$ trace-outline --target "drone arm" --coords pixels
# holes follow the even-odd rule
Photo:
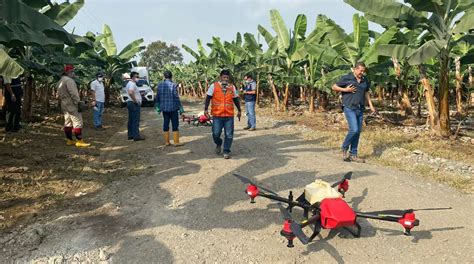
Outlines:
[[[285,198],[278,196],[270,194],[265,193],[263,192],[259,192],[258,195],[259,196],[263,197],[276,201],[282,202],[287,204],[291,207],[295,207],[296,206],[304,209],[308,206],[306,206],[296,201]]]
[[[356,212],[357,217],[360,217],[365,218],[378,220],[385,221],[394,222],[398,222],[399,218],[399,217],[392,216],[388,216],[384,215],[383,216],[379,215],[376,215],[359,212]]]
[[[367,213],[356,212],[357,217],[361,217],[371,219],[381,220],[383,221],[396,222],[403,226],[405,232],[403,233],[406,235],[410,235],[410,232],[414,227],[419,225],[419,220],[415,218],[415,213],[414,215],[413,210],[409,210],[411,211],[406,211],[402,216],[380,215],[369,214]]]

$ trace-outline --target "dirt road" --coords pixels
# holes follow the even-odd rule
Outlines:
[[[245,119],[237,122],[231,160],[226,160],[215,154],[209,127],[196,127],[181,123],[182,140],[187,145],[180,147],[164,147],[160,131],[162,120],[150,109],[142,109],[142,132],[146,141],[134,142],[126,140],[126,132],[115,134],[101,152],[101,162],[91,164],[91,168],[102,168],[113,172],[120,178],[99,192],[83,196],[70,210],[62,211],[32,226],[23,227],[1,238],[2,250],[0,258],[8,262],[60,263],[65,261],[92,262],[102,261],[120,263],[270,263],[337,262],[341,263],[384,262],[474,262],[474,234],[474,205],[472,195],[464,195],[451,188],[397,171],[369,164],[343,163],[336,151],[320,147],[317,141],[304,141],[295,126],[258,116],[258,130],[253,132],[244,131]],[[284,240],[279,234],[282,222],[278,209],[267,200],[259,199],[256,204],[250,204],[243,191],[246,187],[231,174],[238,173],[256,180],[284,196],[291,190],[298,195],[306,185],[318,178],[331,182],[335,181],[348,171],[355,172],[346,199],[355,210],[368,211],[390,209],[453,207],[451,211],[421,211],[416,213],[422,224],[412,232],[412,237],[405,237],[397,224],[366,220],[359,220],[363,228],[362,237],[355,239],[345,231],[323,231],[317,240],[305,247],[297,241],[294,249],[287,248]],[[187,110],[198,111],[198,105],[190,105]]]

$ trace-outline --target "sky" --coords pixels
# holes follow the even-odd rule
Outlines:
[[[143,37],[145,45],[158,40],[173,44],[179,47],[184,44],[195,50],[197,46],[196,41],[199,37],[204,43],[212,42],[213,36],[229,41],[235,40],[237,32],[244,33],[249,32],[257,36],[257,26],[261,25],[274,34],[271,26],[269,10],[278,9],[288,28],[293,28],[294,22],[298,14],[306,14],[308,22],[308,33],[314,29],[317,15],[324,14],[333,20],[348,32],[352,32],[352,17],[357,11],[341,0],[184,0],[86,0],[84,6],[77,15],[66,27],[70,31],[82,35],[89,31],[96,33],[101,32],[103,24],[108,24],[111,28],[119,51],[129,43]],[[379,31],[383,30],[379,25],[370,24],[369,29]],[[192,60],[191,56],[182,49],[185,62]],[[261,43],[266,42],[261,37]]]

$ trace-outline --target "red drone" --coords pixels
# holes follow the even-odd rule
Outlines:
[[[203,114],[198,116],[193,115],[191,116],[187,115],[183,115],[182,118],[183,122],[188,122],[186,123],[191,124],[191,121],[194,126],[204,125],[202,126],[207,126],[212,125],[212,117],[209,117]]]
[[[348,190],[352,172],[348,172],[341,180],[331,185],[323,181],[319,180],[305,187],[304,193],[294,200],[292,191],[289,192],[288,198],[283,198],[276,193],[262,186],[256,184],[247,178],[234,174],[238,178],[244,183],[248,185],[245,192],[251,198],[251,203],[255,203],[255,198],[258,196],[268,198],[272,200],[277,201],[284,219],[284,223],[280,234],[286,238],[288,242],[287,247],[293,247],[293,241],[296,236],[303,244],[308,244],[320,233],[321,229],[329,229],[344,228],[356,237],[360,237],[361,227],[357,221],[358,217],[399,223],[404,229],[404,234],[409,236],[411,230],[421,222],[415,217],[414,209],[402,210],[389,210],[365,213],[354,211],[343,198]],[[291,214],[293,207],[301,207],[304,211],[303,215],[305,219],[301,222],[295,221]],[[313,224],[313,234],[308,238],[304,233],[302,229]],[[421,210],[433,210],[452,209],[450,208],[432,208],[428,209],[418,209]],[[348,227],[357,227],[355,232]],[[282,203],[289,205],[285,208]]]

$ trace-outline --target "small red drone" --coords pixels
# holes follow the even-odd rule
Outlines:
[[[193,115],[191,116],[187,115],[183,115],[182,118],[183,122],[188,122],[186,123],[191,124],[191,121],[194,126],[204,125],[202,126],[208,126],[212,125],[212,117],[209,117],[203,114],[198,116]]]
[[[357,220],[358,217],[399,223],[404,229],[404,234],[409,236],[411,230],[421,222],[416,217],[414,211],[419,211],[414,209],[402,210],[389,210],[374,212],[363,213],[354,211],[343,198],[348,190],[352,172],[348,172],[341,180],[331,185],[321,180],[317,180],[313,183],[305,187],[305,191],[295,201],[291,190],[289,194],[288,198],[283,198],[276,193],[262,186],[261,186],[242,176],[233,174],[244,183],[248,185],[245,192],[251,198],[251,203],[255,203],[255,198],[258,196],[277,201],[284,219],[284,223],[280,234],[288,240],[287,247],[293,247],[293,241],[296,236],[303,244],[308,244],[320,233],[321,229],[330,229],[343,228],[356,237],[360,237],[361,227]],[[291,214],[293,207],[301,207],[304,211],[303,215],[305,219],[301,222],[295,221]],[[301,229],[313,225],[313,234],[308,238]],[[431,208],[418,210],[437,210],[450,209],[452,208]],[[355,232],[348,227],[357,227]],[[285,208],[282,203],[289,205]]]

